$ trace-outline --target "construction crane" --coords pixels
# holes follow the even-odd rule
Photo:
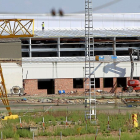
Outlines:
[[[9,103],[9,101],[7,97],[7,92],[6,88],[3,74],[1,64],[0,65],[0,97],[8,112],[9,116],[5,116],[5,118],[3,115],[2,119],[5,120],[10,119],[14,119],[18,118],[18,115],[12,115],[11,109]]]
[[[131,71],[130,76],[130,80],[128,80],[128,85],[129,87],[127,89],[129,93],[133,92],[134,89],[136,92],[140,92],[140,86],[139,88],[140,82],[140,81],[135,79],[133,79],[134,67],[134,61],[133,54],[136,53],[137,53],[137,60],[140,60],[139,54],[139,50],[134,49],[130,48],[128,50],[129,52],[131,64]]]

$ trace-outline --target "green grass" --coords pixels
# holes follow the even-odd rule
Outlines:
[[[34,127],[35,126],[39,128],[39,136],[45,136],[49,137],[54,136],[60,136],[60,132],[62,132],[62,135],[65,139],[65,137],[69,136],[69,140],[73,138],[71,136],[83,135],[88,134],[93,134],[95,135],[98,127],[98,140],[102,139],[107,140],[114,140],[118,139],[119,135],[118,137],[119,130],[121,127],[122,136],[121,134],[121,139],[127,140],[131,139],[138,140],[140,139],[140,127],[136,128],[132,128],[132,121],[129,113],[124,114],[126,115],[120,114],[116,114],[112,115],[103,113],[97,114],[97,124],[93,124],[88,121],[86,123],[84,116],[84,112],[82,111],[70,111],[69,110],[68,115],[66,111],[51,111],[48,113],[43,113],[39,112],[33,113],[27,113],[26,116],[23,116],[23,113],[20,113],[21,119],[23,123],[23,128],[25,123],[28,127],[32,123],[34,123]],[[32,138],[33,133],[26,129],[16,129],[16,127],[20,127],[19,120],[20,119],[14,119],[16,120],[1,121],[3,128],[0,128],[0,129],[3,133],[3,138],[12,138],[16,140],[20,139],[21,137],[24,138]],[[69,122],[70,121],[73,123],[66,127],[65,125],[66,115]],[[43,116],[44,118],[45,124],[45,128],[44,133],[42,128],[42,126]],[[87,136],[86,140],[94,139]],[[108,115],[109,117],[109,131],[108,128]],[[138,112],[138,118],[140,118],[140,114]],[[59,121],[60,125],[57,124],[57,121]],[[51,128],[53,130],[49,131],[47,131]],[[117,134],[114,137],[113,133]],[[76,138],[80,140],[80,137]]]

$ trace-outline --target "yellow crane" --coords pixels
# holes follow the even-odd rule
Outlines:
[[[18,115],[12,115],[11,109],[9,103],[9,101],[7,97],[7,92],[4,79],[1,65],[0,63],[0,97],[8,112],[9,116],[6,116],[2,119],[5,120],[10,119],[14,119],[18,118]]]

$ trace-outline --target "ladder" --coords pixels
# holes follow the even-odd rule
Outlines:
[[[7,97],[7,92],[4,79],[2,71],[1,64],[0,65],[0,97],[8,112],[9,116],[12,115],[11,110],[9,103],[9,101]]]
[[[93,30],[93,26],[92,5],[92,0],[85,0],[85,106],[88,106],[88,111],[85,111],[85,117],[91,120],[91,119],[95,119],[96,121],[96,103],[95,86],[95,77],[94,60],[93,62],[94,54],[94,45]],[[92,91],[91,87],[94,87],[94,90]],[[94,97],[92,98],[91,94],[92,95],[93,93]]]

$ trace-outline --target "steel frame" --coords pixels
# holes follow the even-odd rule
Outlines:
[[[27,37],[33,37],[34,35],[34,19],[0,19],[0,38],[12,38]],[[31,29],[31,24],[32,26],[32,32],[30,31]]]

